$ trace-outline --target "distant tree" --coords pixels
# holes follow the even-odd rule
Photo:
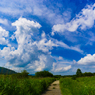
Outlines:
[[[95,76],[95,72],[94,71],[93,76]]]
[[[45,71],[36,72],[35,75],[37,77],[53,77],[53,74],[48,71],[44,70]]]
[[[78,76],[82,76],[82,71],[78,68],[76,72],[77,77]]]
[[[26,70],[23,70],[21,73],[22,76],[24,77],[28,77],[28,73],[29,74]]]
[[[59,79],[63,76],[59,75],[53,75],[54,78],[57,78]]]
[[[12,74],[12,77],[15,78],[27,78],[29,73],[25,70],[24,70],[22,71],[21,72],[21,73]]]
[[[83,73],[83,76],[94,76],[94,74],[90,72],[87,72]]]

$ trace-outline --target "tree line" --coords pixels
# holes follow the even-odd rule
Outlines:
[[[82,73],[81,69],[78,68],[75,75],[63,75],[65,76],[59,75],[54,75],[50,72],[45,70],[44,71],[40,71],[35,73],[35,77],[52,77],[56,78],[67,77],[72,77],[72,79],[76,79],[78,77],[93,76],[95,76],[95,73],[88,72]],[[13,77],[23,78],[27,78],[29,75],[29,73],[25,70],[24,70],[20,73],[12,74]]]

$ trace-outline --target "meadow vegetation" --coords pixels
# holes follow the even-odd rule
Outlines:
[[[0,74],[0,95],[41,95],[48,87],[52,82],[56,80],[60,80],[60,87],[63,95],[95,95],[95,73],[88,72],[82,73],[83,72],[79,69],[78,68],[75,75],[67,75],[63,76],[59,75],[53,75],[53,74],[49,72],[44,70],[44,71],[37,72],[36,71],[35,76],[29,76],[29,73],[25,70],[24,69],[21,73],[7,74]],[[54,87],[53,89],[55,89]]]
[[[20,73],[13,74],[9,75],[6,75],[0,74],[0,95],[41,95],[48,87],[54,80],[55,82],[55,78],[51,77],[47,77],[45,78],[41,76],[40,78],[40,76],[38,77],[29,76],[28,74],[30,74],[25,70],[24,70]]]
[[[93,73],[87,72],[83,73],[78,69],[76,73],[76,75],[74,75],[71,77],[60,78],[60,86],[62,93],[62,95],[95,95],[95,75],[94,77],[95,74]]]
[[[0,78],[0,95],[42,95],[40,94],[44,92],[42,91],[45,91],[50,84],[56,79],[52,78],[48,78],[50,77],[46,78],[34,78],[30,77],[26,78],[12,78],[12,76],[10,75],[5,76],[7,75],[1,75]]]

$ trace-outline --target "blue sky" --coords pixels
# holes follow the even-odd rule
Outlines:
[[[79,68],[84,72],[95,72],[95,1],[93,0],[9,0],[11,1],[6,0],[2,0],[2,2],[0,2],[0,66],[6,67],[16,71],[19,72],[24,69],[25,69],[31,74],[33,74],[38,71],[47,70],[53,73],[53,74],[68,75],[75,74],[77,69]]]

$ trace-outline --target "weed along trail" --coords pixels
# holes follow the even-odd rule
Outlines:
[[[59,80],[55,81],[48,87],[48,89],[41,95],[62,95],[61,92],[59,84]]]

